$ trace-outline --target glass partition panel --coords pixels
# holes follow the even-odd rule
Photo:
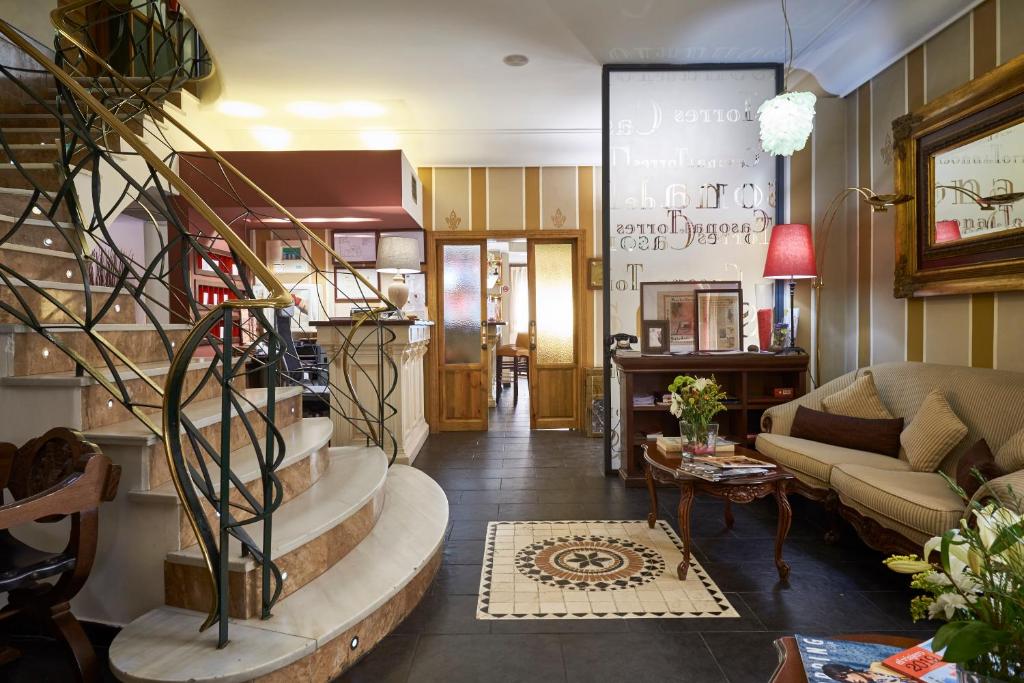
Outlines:
[[[546,243],[540,242],[535,245],[534,256],[535,260],[536,312],[537,364],[570,364],[574,362],[574,314],[572,245],[567,243]]]
[[[477,245],[450,244],[443,246],[443,313],[445,364],[480,364],[480,335],[482,290],[481,273],[481,247]]]

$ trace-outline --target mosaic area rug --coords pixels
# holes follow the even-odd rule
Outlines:
[[[682,543],[667,522],[659,520],[654,529],[648,528],[646,521],[525,521],[488,523],[476,619],[578,619],[739,617],[737,612],[692,556],[686,581],[678,581],[675,568],[682,559]]]

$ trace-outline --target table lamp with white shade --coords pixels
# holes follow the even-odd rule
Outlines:
[[[386,296],[400,311],[409,300],[409,288],[405,280],[405,274],[420,273],[419,241],[413,238],[390,236],[384,236],[379,239],[376,267],[377,271],[383,273],[393,273],[394,277],[387,290]]]

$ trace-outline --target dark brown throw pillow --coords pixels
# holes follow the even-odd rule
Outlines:
[[[982,438],[961,455],[957,462],[956,473],[956,482],[965,492],[969,496],[973,496],[983,484],[972,471],[976,469],[987,482],[1003,475],[1002,470],[996,465],[994,457],[986,441]]]
[[[904,418],[884,419],[866,419],[822,412],[799,406],[790,432],[791,436],[852,449],[877,453],[893,457],[898,456],[900,449],[900,434],[903,430]]]

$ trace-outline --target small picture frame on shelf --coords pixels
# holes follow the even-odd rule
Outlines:
[[[743,350],[742,292],[739,288],[734,290],[700,291],[696,292],[697,314],[697,351],[728,351],[735,352]]]
[[[670,348],[669,337],[669,323],[665,320],[644,320],[642,324],[641,347],[641,352],[646,355],[665,354],[669,353]]]

